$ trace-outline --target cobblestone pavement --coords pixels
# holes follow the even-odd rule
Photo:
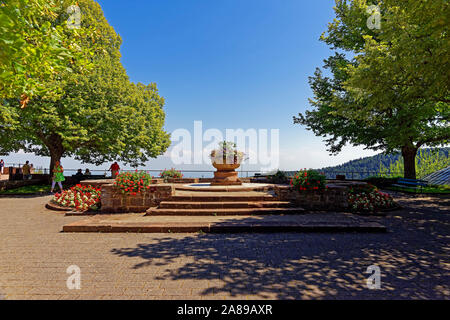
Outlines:
[[[402,210],[391,212],[387,218],[380,218],[389,228],[388,234],[227,234],[221,235],[205,234],[74,234],[60,232],[64,224],[82,219],[78,217],[67,217],[43,208],[50,197],[0,198],[0,299],[346,299],[431,299],[450,299],[450,271],[449,248],[450,227],[449,210],[449,197],[440,196],[427,198],[399,198],[399,203],[404,206]],[[381,290],[369,290],[366,285],[367,267],[374,264],[381,268]],[[72,264],[81,268],[81,290],[69,290],[65,282],[70,275],[66,271]]]

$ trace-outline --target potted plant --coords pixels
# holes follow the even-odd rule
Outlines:
[[[236,144],[232,142],[222,141],[224,142],[219,143],[219,148],[212,150],[210,156],[213,166],[217,169],[228,169],[233,170],[239,167],[244,158],[244,153],[236,149]]]
[[[212,150],[210,156],[212,164],[217,170],[214,174],[214,178],[211,184],[212,186],[225,185],[241,185],[242,183],[238,178],[238,174],[235,170],[240,166],[244,158],[244,153],[236,149],[236,143],[223,141],[219,144],[219,148]]]

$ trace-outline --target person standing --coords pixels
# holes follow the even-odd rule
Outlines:
[[[5,166],[4,160],[2,158],[0,161],[0,178],[3,173],[3,169]]]
[[[63,168],[60,164],[60,161],[56,161],[55,165],[53,169],[52,184],[51,188],[51,192],[52,194],[56,183],[58,183],[58,185],[62,193],[64,191],[62,186],[62,182],[65,181],[64,173],[64,169]]]
[[[30,180],[32,178],[31,173],[31,166],[29,165],[29,161],[26,161],[25,165],[23,165],[22,169],[23,179],[26,180]]]
[[[112,178],[115,179],[119,173],[120,168],[117,162],[114,162],[111,166],[109,170],[110,171],[112,172]]]

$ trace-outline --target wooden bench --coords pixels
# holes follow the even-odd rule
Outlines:
[[[423,189],[421,188],[428,186],[428,182],[423,180],[413,179],[399,178],[396,184],[392,184],[391,186],[400,187],[404,188],[407,187],[416,189],[420,187],[421,191]]]

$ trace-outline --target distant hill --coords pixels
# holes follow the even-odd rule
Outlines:
[[[386,155],[384,154],[379,154],[374,156],[361,158],[356,160],[349,161],[341,165],[319,169],[319,171],[324,172],[328,178],[334,178],[338,174],[344,174],[347,178],[352,179],[362,179],[366,178],[370,176],[374,176],[379,175],[380,171],[380,164],[383,164],[384,167],[389,168],[390,164],[395,162],[402,157],[400,153]],[[449,156],[450,148],[439,148],[440,152],[444,154],[448,157]],[[425,153],[436,149],[424,149]]]

